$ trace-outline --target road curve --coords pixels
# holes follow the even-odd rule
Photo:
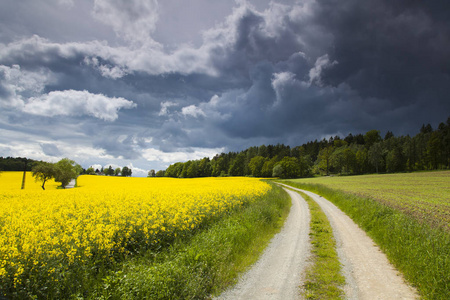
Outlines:
[[[292,201],[292,206],[289,214],[281,231],[276,234],[260,258],[251,269],[242,276],[236,285],[219,296],[215,299],[256,299],[260,300],[267,299],[300,299],[299,288],[301,281],[301,276],[306,265],[306,259],[309,255],[310,250],[309,235],[309,230],[310,216],[307,204],[298,193],[286,190],[290,196]]]
[[[74,188],[76,183],[76,180],[74,179],[70,179],[72,180],[68,183],[70,184],[67,184],[65,188],[67,189],[72,188]]]
[[[330,222],[336,241],[338,255],[343,266],[343,272],[346,279],[346,285],[344,288],[346,295],[346,299],[415,299],[419,298],[417,293],[413,288],[406,284],[402,277],[394,267],[389,262],[387,258],[362,229],[359,228],[352,220],[333,204],[324,198],[318,195],[308,191],[300,190],[309,196],[320,205]]]

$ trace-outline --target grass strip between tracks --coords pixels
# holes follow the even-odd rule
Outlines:
[[[329,220],[318,204],[307,195],[298,191],[294,191],[301,195],[308,204],[311,213],[310,230],[310,234],[312,249],[311,265],[307,268],[306,272],[305,281],[302,287],[303,296],[307,299],[343,299],[344,295],[342,288],[345,283],[345,278],[341,273],[341,265],[336,250],[336,243]]]
[[[336,205],[359,225],[380,247],[394,266],[404,275],[406,280],[417,288],[421,296],[425,299],[450,299],[450,235],[442,229],[431,227],[425,224],[421,224],[413,218],[395,209],[369,198],[365,198],[331,189],[322,185],[314,184],[301,184],[290,181],[279,181],[295,187],[311,191],[322,196]]]

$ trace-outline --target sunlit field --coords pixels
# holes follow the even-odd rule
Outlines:
[[[257,179],[247,178],[203,178],[199,179],[133,178],[82,175],[78,179],[78,188],[64,190],[55,188],[57,184],[50,182],[46,184],[46,191],[42,190],[32,177],[28,175],[25,190],[20,190],[22,172],[2,172],[0,178],[0,289],[19,289],[23,286],[33,285],[33,280],[40,281],[47,280],[49,285],[62,281],[67,281],[67,274],[75,272],[87,272],[86,267],[92,268],[97,262],[103,265],[144,249],[154,249],[177,236],[196,229],[205,221],[252,200],[268,192],[271,186]]]
[[[424,172],[392,174],[375,175],[328,177],[312,178],[293,180],[302,183],[321,184],[331,188],[365,197],[370,197],[413,216],[419,220],[424,221],[434,226],[442,227],[450,231],[450,171],[441,171],[437,172]]]
[[[450,276],[450,171],[440,171],[438,172],[427,172],[339,177],[329,177],[298,179],[284,182],[291,182],[298,187],[313,191],[330,200],[342,210],[360,226],[379,246],[393,264],[418,291],[423,299],[449,299],[450,284],[449,280]]]
[[[11,192],[15,191],[17,192],[21,191],[22,182],[23,176],[23,172],[16,172],[12,171],[10,172],[0,172],[0,193],[3,195],[4,192]],[[25,182],[25,186],[24,190],[29,191],[43,191],[41,185],[42,187],[42,182],[36,182],[34,177],[32,177],[32,172],[27,172]],[[52,179],[45,183],[46,190],[53,190],[57,188],[61,184],[56,182]]]

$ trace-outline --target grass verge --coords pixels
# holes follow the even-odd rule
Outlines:
[[[326,198],[335,204],[358,224],[377,243],[397,269],[404,274],[406,280],[416,287],[423,299],[450,299],[450,235],[442,229],[434,228],[425,224],[421,224],[410,216],[369,198],[364,198],[338,191],[319,185],[294,183],[290,181],[284,181],[284,183],[300,188],[314,192]]]
[[[236,282],[238,274],[246,269],[255,262],[274,234],[280,230],[289,212],[291,202],[289,196],[279,187],[272,184],[273,189],[260,199],[233,211],[190,236],[176,239],[170,246],[159,251],[148,251],[138,257],[128,260],[115,268],[97,284],[95,291],[89,294],[77,295],[79,297],[101,299],[206,299],[218,294],[230,285]]]
[[[341,265],[336,250],[336,242],[333,235],[332,228],[327,217],[318,204],[307,195],[298,191],[294,191],[301,195],[308,204],[311,213],[310,232],[312,251],[311,265],[307,268],[302,291],[303,295],[306,299],[343,299],[344,295],[342,287],[345,283],[345,278],[341,273]]]

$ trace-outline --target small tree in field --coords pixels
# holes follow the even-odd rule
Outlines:
[[[122,169],[122,176],[127,177],[127,176],[131,176],[132,174],[132,170],[126,166],[125,165]]]
[[[55,168],[55,181],[60,182],[62,187],[64,188],[69,184],[72,179],[76,179],[77,177],[80,173],[82,169],[80,165],[76,164],[74,161],[67,158],[64,158],[56,163],[54,166]]]
[[[96,175],[96,173],[94,169],[92,168],[94,167],[90,167],[86,170],[86,174],[91,175]]]
[[[114,175],[114,170],[110,164],[108,168],[104,170],[105,175],[112,176]]]
[[[32,176],[35,177],[35,181],[41,181],[42,183],[42,189],[45,190],[45,183],[49,180],[55,177],[55,168],[54,164],[46,162],[38,162],[33,166],[32,171]]]
[[[116,176],[119,176],[121,174],[121,170],[119,166],[118,169],[117,167],[114,171],[114,175]]]

